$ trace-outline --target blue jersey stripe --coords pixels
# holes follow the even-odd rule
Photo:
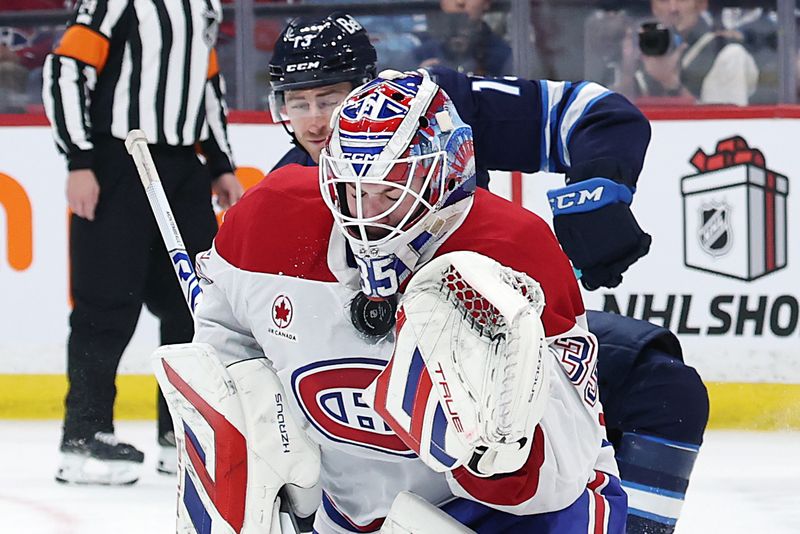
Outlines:
[[[554,152],[554,148],[557,147],[558,134],[558,130],[557,128],[559,123],[558,116],[558,109],[560,100],[555,100],[551,105],[548,123],[550,134],[549,136],[550,140],[550,150],[548,154],[548,172],[555,172],[557,169],[556,165],[557,161],[557,157],[551,157],[551,153]]]
[[[596,102],[612,94],[612,92],[603,88],[601,86],[591,83],[593,84],[587,84],[587,87],[604,89],[604,91],[592,98],[585,104],[584,104],[579,116],[572,123],[567,125],[568,130],[566,135],[564,137],[563,143],[565,151],[565,160],[567,165],[571,164],[568,156],[569,152],[569,144],[575,128],[582,123],[583,118]],[[582,105],[582,104],[577,98],[573,105]]]
[[[567,162],[565,158],[565,152],[566,148],[560,134],[562,124],[567,111],[574,102],[578,95],[588,82],[579,82],[570,93],[566,103],[559,117],[557,130],[558,134],[556,142],[558,149],[559,161],[562,165],[567,166]]]
[[[644,440],[669,446],[675,448],[685,449],[698,452],[700,448],[700,445],[662,438],[655,436],[643,434],[634,434],[640,440]]]
[[[548,159],[549,149],[547,135],[549,133],[549,129],[543,127],[540,131],[541,142],[540,143],[540,159],[539,170],[546,170],[548,167]],[[549,91],[547,81],[541,80],[539,82],[541,93],[541,121],[542,125],[546,125],[548,120],[549,100]]]
[[[685,493],[683,493],[667,490],[663,488],[636,483],[625,480],[622,480],[622,487],[629,488],[657,495],[683,500],[685,499]]]
[[[633,515],[647,519],[659,523],[670,525],[676,524],[677,520],[676,518],[672,518],[640,510],[633,508],[628,508],[628,514]]]

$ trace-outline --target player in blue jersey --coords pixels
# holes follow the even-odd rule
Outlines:
[[[548,171],[566,174],[566,186],[548,193],[554,213],[554,229],[565,253],[582,273],[581,282],[588,290],[619,285],[624,271],[649,251],[650,236],[642,231],[629,208],[650,138],[650,126],[642,114],[623,97],[593,82],[561,82],[471,77],[442,67],[427,69],[434,80],[450,96],[463,120],[472,127],[479,186],[488,187],[488,170]],[[707,391],[695,370],[684,364],[678,339],[669,331],[650,323],[603,312],[588,312],[588,323],[600,343],[599,380],[609,439],[614,445],[623,483],[629,495],[628,533],[668,533],[674,530],[708,417]],[[273,118],[287,129],[295,145],[272,170],[290,163],[315,166],[330,131],[330,115],[353,88],[376,76],[376,54],[364,29],[352,17],[340,13],[317,19],[294,19],[282,33],[269,66],[272,86],[271,107]],[[366,329],[375,328],[367,313],[353,319]]]

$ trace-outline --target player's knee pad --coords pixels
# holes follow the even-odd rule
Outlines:
[[[641,355],[623,383],[605,392],[603,401],[609,437],[616,447],[621,435],[630,432],[650,435],[672,441],[701,444],[709,412],[708,394],[704,385],[696,371],[677,358],[661,353],[646,353]]]
[[[689,480],[700,446],[690,443],[672,441],[644,434],[626,433],[622,436],[616,455],[623,486],[628,496],[628,519],[627,534],[665,534],[673,532],[677,520],[680,514]]]
[[[676,394],[682,401],[683,410],[681,410],[680,432],[670,437],[678,441],[683,441],[691,443],[702,444],[703,435],[709,418],[709,401],[708,392],[706,387],[696,370],[680,361],[681,365],[676,368],[676,378],[675,382],[678,390]]]
[[[709,403],[707,390],[696,370],[678,359],[664,355],[657,355],[648,363],[634,369],[630,382],[643,384],[642,397],[648,396],[655,409],[645,417],[648,425],[637,428],[627,428],[623,431],[634,431],[652,435],[672,441],[701,444],[709,414]]]
[[[221,363],[212,346],[200,343],[163,346],[153,356],[156,375],[172,415],[178,452],[178,532],[280,532],[278,525],[281,521],[277,493],[286,483],[311,488],[319,476],[319,449],[307,440],[304,432],[288,412],[287,399],[279,379],[265,359],[247,359],[226,366]]]

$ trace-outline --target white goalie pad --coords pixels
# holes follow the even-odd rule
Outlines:
[[[397,340],[391,361],[369,388],[374,408],[409,447],[413,448],[423,462],[437,472],[449,471],[463,465],[480,476],[513,472],[520,468],[528,457],[534,431],[545,410],[552,357],[547,349],[540,316],[545,304],[542,290],[535,280],[478,253],[461,251],[446,254],[430,262],[414,275],[401,301],[397,317]]]
[[[318,481],[320,465],[319,448],[308,440],[303,429],[295,422],[288,411],[287,398],[279,379],[264,358],[244,360],[226,367],[220,362],[212,345],[200,343],[163,346],[152,355],[155,373],[172,415],[178,451],[178,498],[177,533],[206,532],[210,534],[250,533],[283,534],[293,531],[280,512],[278,493],[284,485],[291,484],[304,488],[313,488]]]
[[[441,510],[426,501],[417,495],[410,492],[403,491],[396,496],[380,530],[380,534],[474,534],[474,531],[463,525]]]

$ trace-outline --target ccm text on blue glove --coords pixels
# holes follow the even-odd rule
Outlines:
[[[611,288],[621,284],[623,273],[641,257],[648,253],[652,238],[641,229],[630,209],[633,192],[628,186],[603,177],[594,177],[573,183],[565,187],[551,190],[547,194],[554,215],[553,224],[556,235],[563,249],[575,267],[582,272],[581,282],[586,289],[594,290],[602,286]]]

